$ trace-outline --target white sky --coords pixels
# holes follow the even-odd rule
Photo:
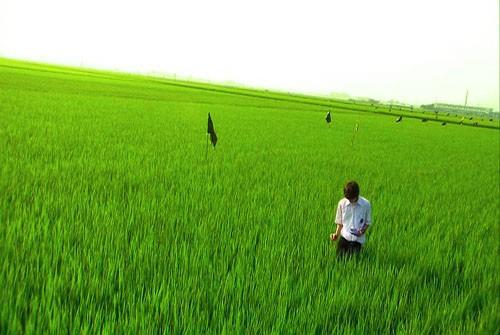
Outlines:
[[[385,100],[394,99],[413,104],[440,102],[464,104],[465,90],[469,90],[469,105],[479,105],[499,110],[499,0],[346,0],[342,1],[204,0],[155,1],[149,0],[0,0],[0,56],[53,63],[136,72],[154,72],[220,82],[230,81],[250,86],[320,94],[339,92]]]

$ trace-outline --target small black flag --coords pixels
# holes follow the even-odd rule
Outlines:
[[[399,116],[396,121],[396,123],[398,123],[402,121],[402,116]]]
[[[446,126],[447,122],[442,122],[441,126],[442,124],[442,126]]]
[[[326,116],[326,121],[327,123],[331,123],[331,114],[329,111],[328,114]]]
[[[210,138],[211,142],[215,148],[217,141],[217,137],[214,128],[213,123],[209,112],[208,115],[208,128],[207,133],[210,134]]]

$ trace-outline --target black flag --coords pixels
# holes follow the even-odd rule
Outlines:
[[[396,123],[398,123],[402,121],[402,114],[401,117],[400,115],[396,121]]]
[[[207,133],[210,134],[210,138],[211,142],[215,148],[217,141],[217,137],[214,128],[213,123],[209,112],[208,115],[208,128]]]
[[[326,116],[326,121],[327,123],[331,123],[331,114],[329,111],[328,114]]]

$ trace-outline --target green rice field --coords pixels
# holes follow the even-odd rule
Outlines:
[[[500,329],[499,230],[500,206],[499,121],[469,120],[459,126],[459,117],[426,115],[422,110],[389,110],[388,106],[300,95],[128,74],[54,66],[0,59],[0,334],[62,333],[159,334],[498,334]],[[329,236],[345,181],[358,180],[362,195],[371,201],[374,219],[361,255],[352,259],[338,259]],[[207,143],[207,117],[210,112],[219,140],[215,149]],[[331,128],[324,122],[327,111],[333,113]],[[403,122],[395,123],[396,115],[404,115]]]

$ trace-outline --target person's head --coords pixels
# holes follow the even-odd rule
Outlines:
[[[359,190],[359,186],[357,182],[355,181],[350,181],[345,184],[344,189],[344,196],[352,203],[354,203],[358,201],[360,191]]]

